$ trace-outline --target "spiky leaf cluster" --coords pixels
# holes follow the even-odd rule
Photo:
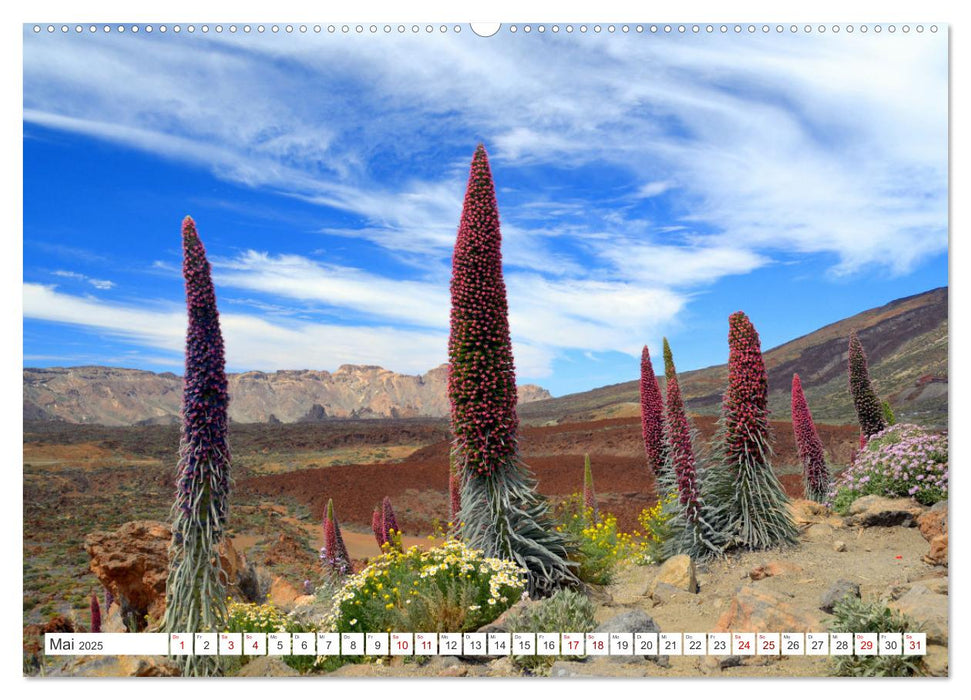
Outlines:
[[[867,438],[885,429],[887,426],[880,402],[872,386],[869,374],[866,354],[856,332],[852,330],[849,340],[848,372],[850,388],[859,423],[863,433]]]
[[[763,549],[797,542],[797,531],[787,508],[788,499],[771,466],[767,402],[768,386],[758,333],[744,312],[736,312],[729,317],[729,369],[728,386],[723,399],[720,435],[712,455],[713,463],[704,481],[702,494],[706,509],[706,519],[718,534],[725,548],[737,547]]]
[[[554,529],[546,501],[537,494],[532,474],[518,457],[515,371],[508,322],[508,309],[502,267],[499,217],[491,171],[484,146],[478,145],[473,158],[452,263],[448,390],[456,467],[461,475],[460,535],[470,547],[483,550],[487,556],[512,560],[530,571],[529,587],[531,595],[545,595],[560,587],[579,583],[571,570],[565,539]]]
[[[665,444],[663,406],[659,386],[653,368],[648,348],[645,344],[642,350],[640,384],[640,405],[641,411],[642,433],[648,465],[655,476],[659,474],[664,463],[665,457]]]
[[[217,548],[223,536],[227,517],[230,485],[230,453],[227,442],[229,394],[225,368],[224,349],[210,267],[192,219],[186,216],[182,228],[185,288],[188,314],[180,453],[173,518],[173,541],[171,547],[164,629],[170,632],[222,631],[225,627],[226,613],[225,583]],[[215,657],[191,656],[181,658],[185,675],[208,675],[218,670]]]
[[[826,502],[829,488],[829,474],[825,459],[823,446],[804,395],[799,374],[794,374],[792,381],[791,406],[793,430],[798,453],[803,470],[805,498],[819,502]]]

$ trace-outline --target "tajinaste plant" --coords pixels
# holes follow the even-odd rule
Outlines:
[[[394,549],[402,552],[401,532],[397,522],[390,498],[386,496],[383,500],[382,509],[382,531],[385,542],[389,544]]]
[[[382,511],[380,507],[376,507],[372,515],[372,519],[371,523],[373,532],[376,540],[379,547],[383,547],[387,542],[384,528]]]
[[[92,593],[90,597],[90,606],[91,628],[91,633],[100,633],[102,630],[101,610],[97,594]]]
[[[479,145],[473,158],[453,256],[448,388],[456,467],[463,473],[459,534],[471,548],[483,550],[486,556],[511,560],[530,571],[529,592],[534,597],[547,595],[564,585],[579,585],[570,563],[565,538],[557,532],[548,512],[548,504],[536,491],[535,479],[518,455],[515,371],[508,322],[508,308],[502,270],[500,225],[494,187],[485,147]]]
[[[595,522],[597,518],[597,504],[595,492],[590,459],[589,454],[586,454],[584,458],[584,473],[583,498],[584,508],[592,510],[592,516]]]
[[[788,499],[770,464],[769,429],[767,403],[768,383],[758,334],[745,313],[737,312],[729,317],[729,367],[728,386],[723,398],[721,429],[712,467],[708,469],[703,485],[703,497],[706,519],[718,534],[725,548],[737,547],[763,549],[797,542],[797,531],[787,507]]]
[[[887,426],[879,400],[872,386],[868,370],[867,358],[856,331],[852,331],[849,340],[849,348],[848,367],[850,388],[859,423],[866,438],[884,430]]]
[[[696,462],[691,439],[691,430],[684,406],[672,353],[668,341],[663,338],[663,353],[665,366],[667,410],[667,443],[674,475],[676,479],[680,504],[684,510],[686,519],[692,522],[697,521],[700,515],[699,494],[696,475]]]
[[[182,228],[185,284],[188,313],[180,454],[173,522],[164,629],[168,632],[224,632],[227,619],[225,578],[218,551],[227,519],[230,484],[230,455],[227,439],[229,397],[225,372],[224,349],[209,264],[192,219],[186,216]],[[210,675],[218,670],[217,656],[179,656],[185,675]]]
[[[323,523],[324,545],[321,551],[321,557],[324,568],[330,574],[337,577],[342,577],[352,572],[351,562],[341,533],[339,523],[334,512],[333,500],[329,498]]]
[[[665,446],[663,406],[659,386],[653,368],[648,348],[645,344],[642,350],[640,384],[640,405],[641,411],[642,433],[648,465],[655,477],[659,475],[665,460]]]
[[[658,497],[663,512],[672,514],[665,524],[667,535],[659,551],[664,558],[684,553],[696,558],[706,558],[721,552],[718,533],[714,532],[705,517],[701,499],[699,469],[694,451],[692,430],[685,410],[678,377],[669,343],[664,337],[663,344],[666,383],[666,418],[665,422],[666,460],[659,480]],[[673,498],[667,494],[677,494]]]
[[[805,498],[821,503],[826,501],[829,488],[829,474],[825,460],[823,446],[804,395],[799,375],[794,373],[792,381],[791,408],[793,430],[798,453],[803,469]]]

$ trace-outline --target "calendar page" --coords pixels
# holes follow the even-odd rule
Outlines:
[[[231,12],[203,21],[59,21],[44,14],[22,25],[23,673],[26,677],[413,678],[655,678],[936,677],[949,676],[949,24],[912,6],[908,21],[837,22],[739,13],[736,21],[651,22],[647,5],[610,20],[468,23],[398,10],[384,21],[328,21],[322,5],[317,21],[252,21]]]

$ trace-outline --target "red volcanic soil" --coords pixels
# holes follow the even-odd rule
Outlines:
[[[237,484],[239,491],[272,499],[276,496],[289,496],[308,505],[314,518],[320,519],[328,498],[333,498],[343,524],[369,529],[373,509],[386,495],[391,497],[399,524],[407,534],[424,535],[432,531],[434,519],[447,520],[446,496],[449,442],[443,440],[421,448],[402,462],[389,464],[344,465],[248,478]],[[639,418],[619,418],[593,422],[522,428],[520,435],[522,457],[536,475],[539,491],[554,500],[582,490],[584,453],[590,455],[600,508],[616,515],[623,529],[636,529],[637,513],[655,503],[654,481],[645,464]],[[801,476],[790,422],[772,422],[773,465],[790,496],[802,496]],[[858,442],[858,427],[819,425],[820,434],[830,463],[847,465]],[[711,438],[717,428],[714,417],[694,417],[700,445]]]

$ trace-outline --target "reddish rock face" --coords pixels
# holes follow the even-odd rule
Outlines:
[[[943,534],[937,536],[930,540],[930,551],[924,558],[924,562],[934,565],[948,566],[948,534]]]
[[[153,619],[161,619],[165,606],[165,589],[168,570],[168,548],[171,538],[171,532],[167,524],[155,521],[133,521],[122,525],[117,530],[108,532],[101,531],[90,533],[85,539],[85,549],[91,558],[90,566],[92,571],[116,599],[126,601],[128,607],[136,612],[140,621],[147,615]]]
[[[744,585],[732,600],[729,609],[720,617],[714,632],[774,632],[782,630],[798,632],[809,632],[823,629],[822,622],[814,611],[797,608],[784,595]]]
[[[171,530],[167,523],[156,521],[131,521],[120,526],[117,530],[92,532],[86,536],[84,547],[91,558],[90,569],[118,601],[124,600],[128,608],[134,611],[140,624],[145,624],[146,620],[161,620],[165,610],[165,591],[168,572],[168,549],[171,539]],[[246,560],[234,549],[230,540],[224,539],[220,546],[220,559],[231,594],[246,571]]]
[[[946,535],[948,531],[947,524],[947,510],[931,510],[919,516],[917,522],[918,526],[923,537],[930,542],[942,535]]]

